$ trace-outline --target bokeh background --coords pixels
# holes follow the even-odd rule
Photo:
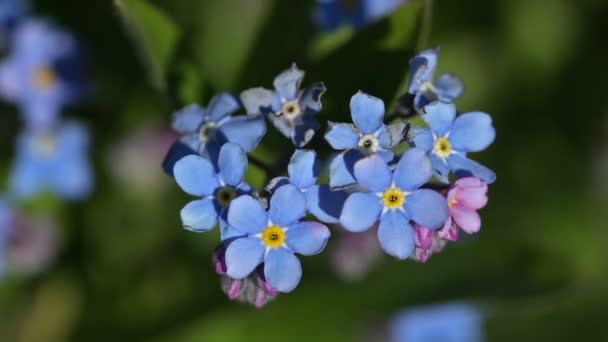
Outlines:
[[[608,2],[601,0],[460,0],[413,1],[389,17],[356,32],[320,33],[311,19],[315,1],[257,0],[124,0],[113,1],[41,0],[34,2],[34,15],[49,17],[75,34],[86,47],[88,71],[94,91],[86,101],[65,111],[64,116],[86,121],[94,137],[91,151],[96,175],[95,191],[89,199],[77,204],[65,204],[47,196],[21,204],[25,213],[50,213],[59,223],[58,257],[41,272],[29,276],[6,274],[0,285],[0,341],[292,341],[383,340],[387,320],[397,311],[413,306],[463,300],[481,306],[486,317],[485,330],[488,341],[608,341],[605,323],[608,304],[608,227],[606,214],[608,194],[608,43]],[[195,234],[181,229],[178,210],[191,199],[161,172],[160,164],[174,136],[169,128],[172,111],[192,102],[206,103],[216,91],[238,91],[260,85],[270,87],[274,76],[293,62],[308,72],[304,84],[324,80],[327,86],[321,118],[348,122],[348,100],[359,88],[390,102],[403,92],[408,60],[419,49],[441,45],[439,72],[451,71],[465,79],[466,93],[457,103],[461,111],[481,110],[492,114],[497,132],[496,142],[476,158],[497,172],[498,180],[489,190],[490,203],[482,212],[482,232],[453,244],[425,264],[380,256],[364,276],[349,280],[336,274],[331,260],[341,236],[337,230],[323,254],[303,259],[304,277],[298,288],[260,310],[227,300],[210,263],[219,233]],[[5,179],[14,153],[15,133],[21,129],[16,108],[4,102],[0,108],[0,175]],[[269,126],[269,134],[253,154],[270,162],[292,146]],[[253,167],[248,176],[252,184],[262,186],[264,174]]]

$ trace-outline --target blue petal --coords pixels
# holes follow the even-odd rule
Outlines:
[[[448,159],[448,164],[451,170],[453,170],[459,177],[474,176],[480,179],[489,184],[493,183],[496,179],[496,175],[493,171],[482,165],[473,160],[469,159],[462,155],[458,154],[452,154]]]
[[[247,166],[247,156],[244,151],[239,145],[232,143],[228,143],[223,145],[220,151],[219,158],[219,176],[226,184],[234,187],[240,184],[243,180]]]
[[[319,220],[326,223],[338,223],[340,215],[348,194],[343,191],[332,191],[328,185],[322,185],[318,186],[315,186],[311,188],[304,193],[307,201],[307,210]]]
[[[376,155],[378,155],[387,163],[391,163],[393,160],[395,156],[393,152],[390,150],[386,150],[378,149],[380,150],[376,151]]]
[[[244,236],[244,233],[242,233],[233,228],[228,224],[226,216],[227,210],[225,210],[222,214],[219,219],[220,227],[220,231],[221,241],[225,241],[231,239]]]
[[[450,171],[450,167],[447,163],[447,162],[433,154],[432,154],[428,157],[430,158],[433,169],[439,176],[443,178],[448,176]]]
[[[232,142],[238,144],[247,152],[253,151],[258,144],[266,132],[266,126],[263,117],[238,116],[221,125],[218,129],[227,142]]]
[[[298,68],[294,63],[290,68],[284,71],[275,78],[273,84],[277,92],[280,96],[282,100],[292,100],[296,98],[298,94],[302,80],[304,76],[304,72]]]
[[[322,83],[315,83],[309,87],[304,90],[300,96],[299,104],[302,109],[309,113],[317,113],[321,111],[322,107],[321,100],[321,96],[325,93],[326,89],[325,85]]]
[[[228,246],[225,253],[225,259],[227,270],[226,272],[229,277],[235,279],[241,279],[246,277],[254,271],[255,269],[263,260],[265,249],[260,239],[253,237],[246,237],[242,238],[238,238],[231,242]]]
[[[42,168],[36,163],[28,158],[18,157],[14,163],[10,174],[9,187],[12,193],[18,198],[22,199],[31,197],[43,189],[46,176],[45,168]]]
[[[300,190],[290,183],[277,189],[270,199],[270,204],[269,215],[272,223],[284,227],[290,226],[301,218],[306,214],[306,199]]]
[[[386,149],[391,149],[395,144],[392,143],[391,136],[388,130],[386,125],[382,124],[374,134],[378,140],[378,143],[381,148]]]
[[[464,91],[464,85],[461,79],[456,76],[452,74],[447,73],[442,75],[433,83],[436,89],[436,93],[437,97],[440,101],[447,102],[451,102],[455,99],[461,96]]]
[[[273,107],[278,106],[276,92],[260,87],[252,88],[244,91],[240,94],[240,98],[245,108],[247,113],[253,115],[258,115],[265,114],[271,112]]]
[[[449,131],[451,127],[456,114],[456,108],[454,104],[450,103],[434,102],[424,107],[425,114],[422,115],[423,120],[429,125],[431,129],[436,135],[441,136],[445,135]]]
[[[348,150],[339,154],[331,161],[330,168],[330,186],[333,190],[346,188],[357,183],[354,174],[354,164],[364,156],[357,150]]]
[[[485,149],[494,141],[495,135],[495,130],[492,124],[492,119],[488,114],[480,112],[472,112],[460,115],[455,119],[450,132],[449,139],[452,144],[452,147],[456,150],[466,152],[477,152]]]
[[[394,172],[394,183],[400,188],[407,191],[412,191],[417,189],[428,181],[432,175],[432,167],[430,159],[427,156],[424,150],[416,148],[412,148],[405,153],[401,158]]]
[[[294,253],[298,253],[304,255],[313,255],[321,252],[325,246],[331,234],[328,228],[323,224],[316,222],[300,222],[288,228],[286,241],[287,245]]]
[[[311,115],[303,114],[302,118],[302,122],[296,125],[292,138],[293,144],[297,147],[301,147],[307,144],[312,139],[314,135],[316,130],[320,129],[320,123]]]
[[[296,256],[292,252],[285,248],[277,248],[269,251],[264,262],[264,274],[271,287],[281,292],[290,292],[297,287],[302,275],[302,271],[300,262]]]
[[[329,127],[324,137],[335,150],[342,150],[357,147],[359,136],[355,130],[352,124],[340,123],[336,123],[329,121],[328,123]]]
[[[184,145],[189,149],[193,151],[194,151],[195,154],[198,154],[205,149],[205,143],[202,142],[198,133],[191,133],[189,134],[183,135],[180,139],[180,143]]]
[[[433,136],[431,130],[423,128],[417,127],[413,127],[411,130],[413,137],[412,141],[414,146],[418,148],[422,149],[428,152],[432,150],[434,141]]]
[[[319,175],[321,166],[320,161],[317,157],[315,152],[311,150],[296,150],[292,156],[288,166],[288,170],[290,181],[298,188],[302,190],[312,187],[315,183]]]
[[[196,196],[205,196],[213,194],[220,185],[212,164],[207,160],[197,155],[188,155],[179,160],[175,165],[173,171],[177,184],[188,194]]]
[[[232,95],[228,93],[222,93],[213,97],[210,101],[208,105],[206,113],[208,117],[208,121],[212,121],[217,122],[221,120],[221,119],[230,115],[238,110],[240,106],[238,100]]]
[[[395,210],[390,210],[381,217],[378,232],[378,239],[384,251],[389,254],[400,259],[405,259],[412,255],[415,249],[415,239],[413,227],[409,224],[409,220],[401,211]]]
[[[409,194],[406,198],[405,209],[408,217],[415,222],[430,229],[437,229],[443,226],[448,217],[448,206],[446,198],[435,191],[427,189],[421,189]]]
[[[276,177],[270,180],[266,186],[265,185],[264,190],[270,193],[274,193],[277,189],[284,185],[289,184],[291,183],[289,179],[289,178],[281,176],[280,177]]]
[[[355,125],[365,134],[371,134],[377,130],[383,123],[383,119],[385,111],[384,102],[380,99],[367,94],[359,90],[351,99],[350,104],[351,116]]]
[[[283,115],[278,116],[270,113],[267,117],[276,129],[284,136],[291,139],[293,143],[296,132],[296,123],[289,120]]]
[[[227,221],[234,229],[243,233],[252,234],[256,234],[262,231],[268,225],[268,216],[266,212],[259,202],[258,200],[248,195],[244,195],[238,197],[231,202],[228,210]]]
[[[174,112],[173,117],[172,126],[175,131],[182,134],[192,133],[197,132],[199,128],[203,122],[205,112],[203,108],[196,104],[192,104]]]
[[[180,212],[183,228],[195,232],[206,232],[212,229],[217,224],[218,210],[212,198],[206,198],[204,199],[192,201],[185,206]]]
[[[438,58],[439,48],[424,50],[409,60],[410,73],[410,82],[408,92],[412,94],[418,93],[422,84],[431,80],[435,70]]]
[[[89,195],[93,188],[94,181],[93,178],[93,172],[89,163],[84,156],[77,155],[70,156],[65,160],[59,160],[53,169],[49,181],[53,190],[59,197],[71,200],[76,200],[81,199]]]
[[[387,163],[378,155],[371,155],[356,162],[354,169],[355,177],[359,184],[360,184],[372,191],[376,192],[380,192],[390,187],[392,181],[393,175]]]
[[[382,209],[382,204],[377,194],[357,192],[350,195],[345,202],[340,218],[340,224],[347,230],[353,232],[361,232],[368,229],[377,221]]]

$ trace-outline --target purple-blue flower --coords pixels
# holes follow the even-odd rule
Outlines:
[[[483,342],[485,339],[483,325],[483,314],[478,308],[472,305],[464,303],[451,303],[413,308],[399,313],[393,318],[390,324],[390,341],[395,342],[428,342],[432,341],[451,342]]]
[[[333,31],[339,28],[343,24],[351,24],[356,29],[360,29],[369,24],[389,14],[399,6],[405,3],[407,0],[357,0],[353,1],[333,0],[319,0],[317,6],[314,11],[314,19],[319,28],[324,31]]]
[[[329,122],[329,128],[324,137],[335,150],[345,150],[333,159],[330,166],[330,185],[332,189],[344,188],[356,183],[353,172],[354,163],[366,155],[378,154],[387,162],[393,161],[394,155],[391,149],[395,144],[387,127],[383,122],[385,111],[384,101],[360,91],[351,98],[350,105],[351,116],[354,124]]]
[[[412,128],[413,143],[416,147],[427,151],[431,160],[434,169],[441,180],[446,181],[450,171],[455,172],[460,177],[474,176],[488,183],[493,183],[497,177],[494,172],[482,165],[468,158],[466,153],[483,151],[495,140],[495,130],[492,124],[492,119],[488,114],[481,112],[473,112],[457,115],[455,104],[435,102],[424,108],[423,120],[428,124],[429,128]]]
[[[416,110],[420,110],[426,105],[436,100],[444,102],[451,102],[462,95],[464,88],[462,81],[455,75],[448,73],[442,74],[435,80],[432,79],[438,62],[439,48],[435,48],[422,51],[409,60],[410,72],[410,78],[408,92],[414,96],[414,106]]]
[[[218,160],[218,173],[210,161],[197,155],[189,155],[182,158],[175,164],[173,172],[177,184],[188,194],[202,197],[201,199],[192,201],[185,206],[180,212],[183,228],[195,232],[206,232],[213,228],[219,221],[221,225],[222,240],[234,235],[226,222],[227,211],[234,199],[239,196],[253,192],[251,186],[244,182],[244,178],[248,163],[246,154],[240,146],[234,143],[227,143],[221,147]]]
[[[285,136],[291,139],[295,147],[301,147],[307,144],[312,138],[316,130],[320,128],[320,124],[314,116],[322,110],[321,97],[326,90],[324,83],[316,83],[301,91],[300,86],[305,74],[294,64],[291,68],[284,71],[274,79],[274,85],[275,91],[259,87],[246,90],[241,93],[240,98],[249,115],[266,115],[275,127]]]
[[[236,230],[243,234],[228,245],[225,255],[227,275],[234,279],[243,279],[253,272],[260,264],[264,262],[264,277],[271,287],[281,292],[291,292],[299,283],[302,273],[300,262],[294,253],[305,255],[313,255],[322,251],[330,235],[329,229],[321,223],[302,220],[306,213],[306,198],[294,185],[288,184],[276,189],[270,200],[270,206],[268,212],[264,209],[258,200],[248,195],[241,196],[233,200],[228,211],[228,223]]]
[[[81,65],[79,48],[74,38],[47,21],[30,19],[19,25],[14,33],[10,55],[0,64],[0,96],[17,104],[20,108],[26,123],[30,127],[38,129],[49,129],[56,121],[63,107],[74,102],[83,95],[83,75]]]
[[[54,129],[47,131],[27,130],[17,139],[16,156],[10,175],[10,188],[15,195],[20,198],[29,198],[43,191],[50,191],[59,197],[71,200],[78,200],[88,195],[93,187],[93,175],[88,156],[89,152],[89,132],[84,126],[76,122],[67,122]]]
[[[387,253],[400,259],[411,256],[415,248],[415,235],[410,220],[431,229],[437,229],[442,227],[449,215],[447,201],[443,196],[432,190],[419,188],[427,182],[432,175],[432,168],[429,160],[423,150],[413,148],[404,154],[393,171],[379,155],[372,155],[357,162],[353,168],[357,183],[370,191],[352,193],[346,200],[340,218],[341,225],[346,229],[352,232],[361,232],[366,230],[379,220],[378,238],[382,247]]]

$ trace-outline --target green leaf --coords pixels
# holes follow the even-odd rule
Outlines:
[[[175,51],[180,33],[178,27],[173,21],[157,8],[142,0],[115,0],[115,3],[126,27],[137,45],[140,56],[145,62],[151,80],[155,86],[162,90],[166,90],[166,77],[168,65]]]

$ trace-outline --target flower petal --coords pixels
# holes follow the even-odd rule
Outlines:
[[[227,221],[226,214],[227,216],[227,210],[224,210],[220,216],[219,222],[220,224],[220,233],[221,241],[224,241],[232,239],[239,237],[242,237],[246,236],[242,232],[238,231],[230,226]]]
[[[217,224],[218,214],[218,210],[212,198],[204,198],[204,199],[192,201],[185,206],[180,212],[183,228],[195,232],[205,232],[210,230]]]
[[[368,193],[359,192],[351,194],[346,200],[340,217],[340,224],[347,230],[353,232],[361,232],[368,229],[377,221],[382,209],[382,205],[378,196],[373,193]]]
[[[430,128],[436,135],[440,136],[444,136],[450,129],[456,115],[456,106],[452,103],[434,102],[424,107],[425,114],[421,116],[424,121],[428,124]]]
[[[270,200],[270,204],[269,215],[272,223],[284,227],[290,226],[306,214],[306,199],[300,190],[291,184],[287,184],[278,188],[272,196]]]
[[[492,119],[488,114],[480,112],[472,112],[460,115],[455,119],[451,129],[449,139],[452,144],[452,146],[455,150],[467,152],[477,152],[485,149],[495,140],[495,130],[492,124]]]
[[[300,97],[300,107],[308,112],[317,113],[321,111],[322,107],[321,100],[321,96],[325,93],[326,89],[325,85],[322,83],[315,83],[303,91]]]
[[[405,259],[412,255],[416,246],[415,241],[414,228],[409,224],[408,219],[402,212],[395,210],[390,210],[381,217],[378,232],[378,239],[384,251],[389,254],[400,259]]]
[[[433,148],[433,140],[434,142],[433,136],[431,130],[423,128],[417,127],[412,127],[411,131],[413,135],[413,145],[417,148],[427,151],[431,151]]]
[[[172,128],[177,132],[183,134],[192,133],[197,131],[202,123],[203,123],[205,111],[203,108],[196,104],[192,104],[181,109],[173,113]]]
[[[354,175],[354,164],[364,156],[357,150],[348,150],[339,154],[331,161],[329,174],[330,180],[330,187],[334,190],[342,189],[353,185],[357,182]]]
[[[401,158],[394,172],[394,183],[400,188],[407,191],[412,191],[418,188],[424,184],[431,178],[433,169],[431,163],[424,150],[416,148],[412,148],[405,153]]]
[[[293,135],[291,137],[293,143],[297,148],[305,146],[313,137],[316,131],[320,128],[320,124],[316,118],[312,115],[303,114],[301,122],[294,127]]]
[[[456,204],[455,204],[450,207],[450,213],[455,223],[464,231],[469,234],[473,234],[479,232],[481,225],[481,219],[479,215],[476,210],[472,209]]]
[[[451,102],[462,95],[464,91],[464,85],[461,79],[454,75],[449,73],[445,73],[435,80],[434,85],[436,92],[437,97],[440,101],[447,102]]]
[[[380,99],[367,94],[359,90],[351,99],[350,104],[351,116],[355,125],[365,134],[371,134],[377,130],[383,123],[383,119],[385,112],[384,102]]]
[[[220,185],[213,166],[209,161],[197,155],[187,155],[175,163],[173,174],[178,185],[188,194],[196,196],[205,196],[213,194],[214,192]]]
[[[218,122],[223,118],[228,116],[237,111],[240,107],[239,103],[235,96],[231,94],[227,93],[222,93],[213,97],[210,101],[208,105],[206,113],[209,119],[207,120]]]
[[[231,202],[228,210],[227,221],[233,228],[243,233],[254,234],[261,232],[267,225],[268,221],[268,216],[266,212],[262,207],[258,200],[248,195],[244,195],[238,197]]]
[[[81,199],[89,195],[93,188],[94,182],[92,169],[85,157],[81,155],[76,154],[67,157],[56,164],[51,172],[50,185],[55,193],[60,197],[71,200],[76,200]]]
[[[296,256],[292,252],[285,248],[277,248],[269,251],[265,259],[264,266],[264,274],[271,287],[281,292],[290,292],[297,287],[302,275],[302,270],[300,262]]]
[[[306,222],[308,221],[296,223],[288,228],[286,241],[287,245],[294,253],[298,253],[304,255],[313,255],[321,252],[325,246],[331,234],[328,228],[323,224],[316,222]]]
[[[354,171],[355,177],[359,184],[360,184],[374,192],[380,192],[390,187],[392,181],[393,175],[388,165],[381,156],[375,154],[364,158],[355,163]]]
[[[275,92],[261,87],[258,87],[245,90],[240,94],[240,98],[245,108],[247,113],[251,115],[259,115],[268,113],[272,112],[272,108],[278,105]]]
[[[434,154],[432,154],[428,157],[431,161],[432,167],[438,177],[442,179],[444,183],[448,183],[449,182],[447,177],[448,177],[450,171],[450,167],[447,163],[447,161],[440,158]]]
[[[280,96],[282,100],[292,100],[296,98],[298,94],[299,89],[304,76],[304,71],[298,69],[294,63],[290,68],[284,71],[275,78],[273,84],[277,92]]]
[[[253,272],[258,265],[263,261],[264,253],[265,249],[260,239],[253,237],[245,237],[243,238],[238,238],[231,242],[228,246],[225,253],[226,273],[230,278],[237,279],[241,279],[246,277]]]
[[[486,183],[475,177],[468,177],[459,179],[455,183],[455,187],[450,191],[454,191],[454,196],[458,203],[463,206],[474,209],[478,209],[482,208],[486,205],[488,200],[487,193],[487,189],[488,187]]]
[[[266,125],[263,118],[264,117],[239,116],[233,117],[227,122],[221,125],[218,129],[227,142],[231,142],[236,143],[242,147],[246,152],[250,152],[255,148],[266,133]]]
[[[338,223],[340,215],[348,194],[343,191],[332,191],[328,185],[320,185],[318,186],[314,186],[304,192],[307,202],[307,210],[319,220],[325,223]]]
[[[338,150],[342,150],[356,147],[359,139],[359,137],[352,124],[342,123],[336,123],[329,121],[328,123],[329,127],[324,137],[332,147],[333,149]]]
[[[435,70],[438,58],[439,48],[426,49],[410,59],[409,63],[410,75],[411,75],[410,79],[408,92],[412,94],[418,93],[422,84],[431,80]]]
[[[482,165],[472,160],[467,158],[463,155],[459,154],[452,154],[447,160],[450,169],[454,171],[459,177],[463,177],[472,176],[479,178],[485,182],[489,184],[493,183],[496,179],[496,175],[493,171]]]
[[[223,145],[220,151],[219,158],[219,174],[222,180],[227,184],[234,187],[238,185],[243,181],[248,162],[247,160],[247,156],[244,151],[239,145],[232,143],[228,143]]]
[[[321,166],[320,161],[317,157],[315,151],[309,150],[296,150],[292,156],[289,163],[288,168],[289,177],[292,184],[293,184],[298,188],[302,190],[312,187],[315,183],[319,175]]]
[[[406,198],[405,209],[408,217],[415,222],[430,229],[437,229],[442,227],[449,215],[447,199],[435,191],[426,189],[421,189],[409,194]]]

